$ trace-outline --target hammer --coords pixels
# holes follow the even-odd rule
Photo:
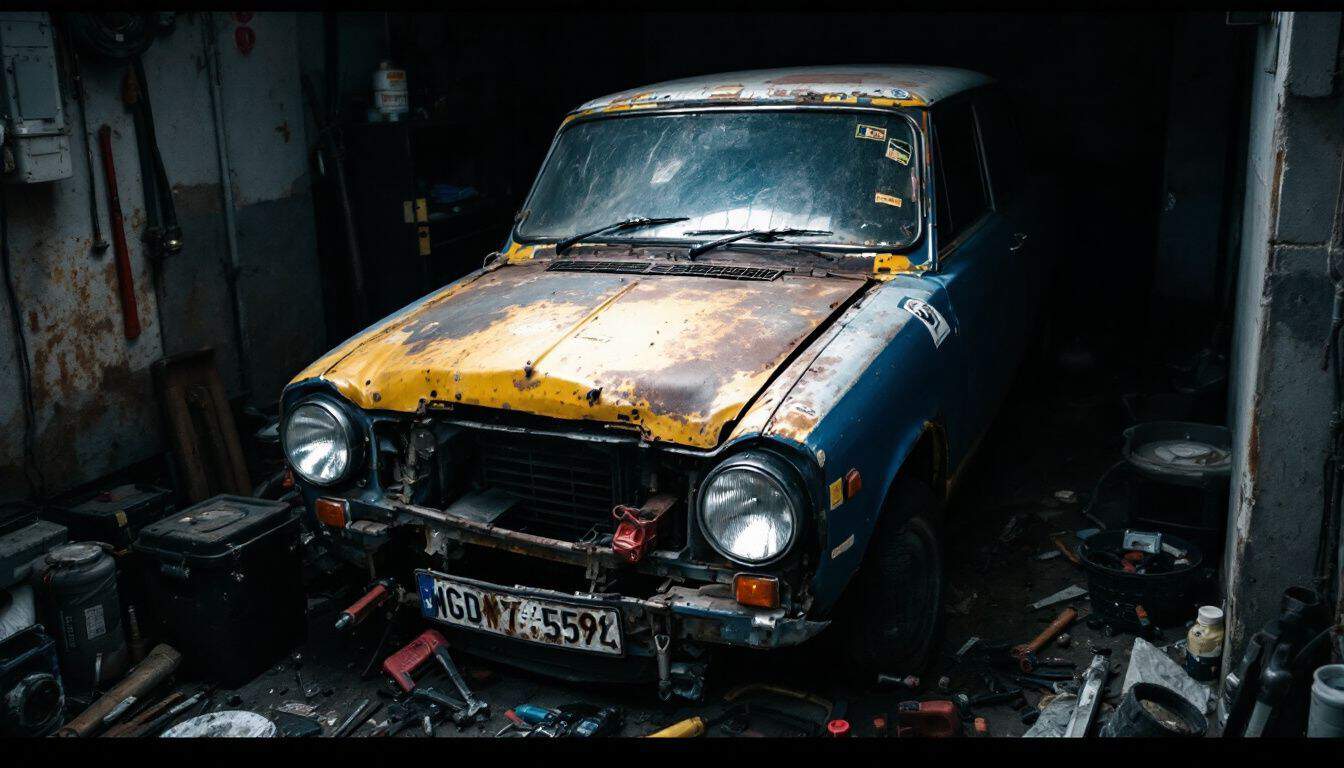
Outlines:
[[[1037,664],[1037,654],[1051,639],[1069,626],[1077,617],[1077,611],[1071,607],[1066,607],[1056,618],[1053,622],[1044,629],[1028,644],[1016,646],[1012,651],[1012,656],[1019,660],[1019,665],[1023,672],[1031,672]]]

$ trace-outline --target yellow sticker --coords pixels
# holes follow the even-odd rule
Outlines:
[[[842,504],[844,499],[843,484],[842,479],[836,479],[829,487],[830,509],[833,510]]]
[[[128,523],[127,516],[123,510],[118,510],[114,516],[118,527],[126,527]]]
[[[887,137],[887,133],[886,129],[881,127],[862,124],[856,126],[855,138],[872,140],[877,141],[885,141]]]
[[[418,225],[418,247],[419,255],[424,256],[430,256],[432,249],[430,229],[428,225]]]
[[[874,202],[881,204],[897,207],[902,207],[903,202],[902,199],[893,195],[892,195],[879,192],[875,193]]]
[[[902,165],[908,166],[911,158],[911,151],[908,143],[893,138],[888,140],[885,155],[888,159],[894,160]]]

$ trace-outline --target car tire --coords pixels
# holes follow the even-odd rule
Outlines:
[[[850,675],[871,683],[875,673],[920,674],[931,660],[942,639],[945,576],[942,543],[936,519],[939,502],[925,483],[899,479],[892,489],[861,566],[845,596],[847,607],[841,625],[841,641]]]

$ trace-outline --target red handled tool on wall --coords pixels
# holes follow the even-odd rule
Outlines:
[[[99,130],[98,136],[105,176],[116,273],[123,317],[125,338],[134,339],[140,335],[141,330],[122,213],[120,206],[111,139],[111,128],[104,123]]]

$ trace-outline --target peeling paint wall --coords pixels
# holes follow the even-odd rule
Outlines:
[[[226,14],[215,14],[216,38],[220,51],[222,96],[241,264],[239,283],[247,320],[244,332],[252,391],[243,393],[228,283],[229,260],[201,13],[179,14],[174,32],[156,40],[144,57],[161,151],[183,231],[184,249],[164,264],[162,307],[158,308],[152,272],[140,239],[146,222],[132,119],[119,99],[124,66],[81,56],[91,134],[105,123],[112,127],[118,183],[143,334],[132,342],[123,338],[112,252],[92,256],[83,145],[73,99],[65,94],[72,132],[73,177],[46,185],[6,186],[15,286],[27,336],[37,414],[37,452],[51,493],[80,484],[162,452],[164,445],[149,367],[164,355],[213,346],[227,391],[257,405],[274,402],[287,379],[325,348],[298,60],[297,14],[256,12],[246,24],[256,32],[256,47],[245,56],[233,42],[238,22]],[[0,323],[0,427],[10,438],[0,442],[0,499],[22,495],[22,409],[10,327]],[[104,179],[95,145],[95,181],[103,232],[110,238]]]
[[[1284,13],[1260,29],[1253,72],[1240,271],[1229,399],[1234,443],[1233,470],[1227,554],[1228,663],[1235,663],[1248,637],[1276,615],[1282,589],[1295,584],[1310,586],[1323,503],[1322,472],[1327,450],[1332,399],[1328,375],[1319,366],[1329,326],[1333,289],[1327,270],[1332,233],[1337,231],[1344,132],[1344,102],[1337,79],[1341,17],[1340,13]]]

